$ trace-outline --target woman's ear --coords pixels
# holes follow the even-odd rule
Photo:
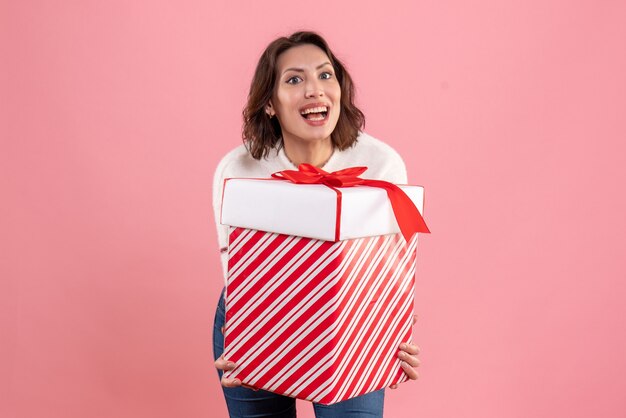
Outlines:
[[[266,106],[265,109],[266,112],[269,117],[272,118],[275,114],[271,100],[270,100]]]

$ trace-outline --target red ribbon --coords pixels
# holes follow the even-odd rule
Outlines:
[[[367,170],[367,167],[352,167],[329,173],[310,164],[300,164],[299,170],[285,170],[271,174],[273,178],[289,181],[298,184],[323,184],[334,190],[337,194],[337,218],[335,232],[335,240],[339,241],[341,206],[341,192],[336,188],[341,187],[350,187],[360,185],[381,188],[387,192],[394,214],[403,235],[407,242],[416,232],[430,233],[422,216],[415,205],[402,189],[390,182],[379,180],[364,179],[357,177]]]

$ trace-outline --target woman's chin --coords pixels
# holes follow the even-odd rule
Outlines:
[[[284,135],[288,142],[291,139],[297,142],[304,143],[310,143],[322,141],[329,140],[332,133],[331,129],[308,128],[304,130],[300,130],[294,135]]]

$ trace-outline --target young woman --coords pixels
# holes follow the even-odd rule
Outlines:
[[[297,32],[288,37],[282,37],[270,43],[259,60],[243,114],[244,120],[243,132],[244,144],[229,152],[220,162],[215,173],[213,188],[213,202],[223,269],[226,277],[227,255],[227,228],[219,224],[219,210],[223,180],[229,177],[269,177],[272,173],[288,169],[297,169],[300,163],[308,163],[330,172],[353,166],[368,166],[363,178],[377,179],[407,184],[406,170],[402,159],[391,147],[361,131],[364,124],[364,114],[353,104],[354,90],[351,78],[343,65],[332,52],[323,38],[314,32]],[[215,363],[231,417],[296,417],[295,399],[261,390],[253,390],[242,386],[239,380],[222,378],[223,371],[234,369],[236,365],[223,359],[224,292],[222,292],[216,312],[213,338]],[[344,418],[383,417],[384,388],[377,391],[331,405],[313,404],[316,418],[340,417]],[[410,379],[417,379],[418,346],[404,343],[397,351],[404,370]]]

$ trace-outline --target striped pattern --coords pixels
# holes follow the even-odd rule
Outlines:
[[[407,380],[396,354],[399,343],[411,341],[417,235],[407,244],[400,234],[396,234],[332,242],[232,227],[229,237],[229,274],[226,295],[225,358],[238,364],[237,369],[225,373],[225,377],[241,379],[244,384],[281,394],[324,404],[334,403],[380,389]]]

